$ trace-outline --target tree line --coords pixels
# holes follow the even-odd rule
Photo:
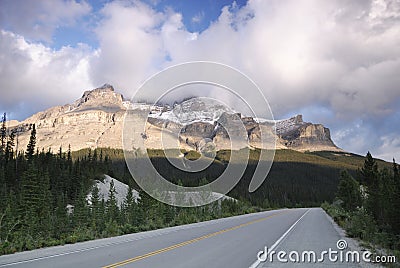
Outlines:
[[[0,131],[0,254],[5,254],[37,248],[112,236],[195,222],[213,219],[250,212],[254,212],[254,208],[239,201],[225,200],[213,203],[205,206],[193,208],[183,208],[170,206],[157,201],[144,192],[140,191],[140,199],[135,199],[132,192],[135,186],[132,178],[124,178],[129,186],[129,190],[121,206],[117,203],[115,186],[111,183],[108,200],[103,200],[94,181],[103,179],[104,174],[118,174],[119,166],[114,164],[108,155],[102,150],[86,150],[85,154],[75,157],[69,148],[64,152],[61,147],[57,153],[49,151],[39,150],[36,145],[36,129],[34,124],[30,126],[31,135],[26,150],[19,152],[15,152],[15,134],[6,130],[6,115],[3,115]]]
[[[336,162],[331,166],[326,165],[326,158],[307,155],[309,162],[300,161],[306,155],[288,150],[277,152],[279,160],[274,162],[267,178],[257,191],[249,194],[248,187],[256,167],[257,151],[252,152],[252,156],[241,180],[228,194],[238,201],[226,200],[195,208],[182,208],[169,206],[159,202],[142,192],[133,179],[126,165],[122,150],[106,148],[91,150],[87,148],[73,153],[69,148],[61,148],[56,152],[40,150],[36,144],[36,132],[35,125],[30,126],[31,133],[28,145],[25,151],[16,152],[16,134],[6,129],[6,118],[4,114],[0,130],[0,254],[9,253],[46,246],[56,245],[141,231],[257,211],[268,208],[318,206],[323,202],[332,203],[336,195],[335,207],[342,212],[337,218],[353,228],[354,236],[367,236],[370,227],[384,235],[390,236],[395,234],[398,242],[399,219],[394,210],[399,209],[398,165],[394,163],[392,171],[384,168],[378,169],[376,160],[367,156],[368,161],[360,171],[350,170],[339,177],[341,162]],[[206,170],[196,173],[189,173],[173,168],[161,151],[149,150],[149,155],[154,166],[162,176],[177,184],[188,186],[198,186],[214,180],[226,169],[229,151],[218,151],[216,160]],[[102,199],[94,182],[102,179],[105,173],[130,186],[128,193],[121,206],[117,205],[115,187],[111,186],[107,201]],[[140,191],[140,199],[136,200],[132,194],[131,189]],[[187,157],[195,159],[195,153],[188,152]],[[321,161],[325,162],[315,162],[314,158]],[[87,198],[90,191],[90,200]]]
[[[400,252],[400,177],[399,166],[393,158],[392,168],[378,168],[377,162],[368,151],[362,167],[354,178],[346,171],[341,172],[335,201],[332,205],[326,204],[322,205],[334,218],[340,225],[344,227],[350,236],[360,238],[367,242],[392,250]]]

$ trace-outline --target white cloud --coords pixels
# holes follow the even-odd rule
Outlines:
[[[120,2],[114,2],[106,5],[101,12],[104,17],[95,31],[98,37],[100,44],[98,51],[90,63],[90,75],[95,83],[100,84],[107,82],[112,84],[125,93],[129,92],[132,93],[138,86],[141,83],[156,70],[156,66],[160,64],[164,59],[165,54],[162,48],[162,39],[159,33],[159,28],[162,22],[164,15],[156,12],[149,7],[139,2],[130,3]]]
[[[75,25],[76,21],[83,16],[89,14],[91,8],[89,4],[84,1],[78,2],[74,0],[47,0],[35,1],[13,0],[2,0],[0,3],[0,24],[3,29],[7,29],[24,36],[26,39],[45,41],[50,43],[53,32],[59,27],[66,26],[71,26]]]
[[[400,149],[399,151],[400,145],[400,137],[397,135],[388,135],[380,138],[383,144],[378,148],[375,157],[387,160],[388,161],[392,160],[394,158],[396,161],[396,163],[399,163],[400,159]]]
[[[358,132],[347,133],[338,143],[348,150],[363,153],[368,150],[378,151],[382,143],[378,137],[391,130],[378,123],[397,111],[400,94],[398,87],[400,83],[400,31],[399,2],[390,1],[380,10],[375,6],[379,3],[370,3],[366,1],[272,1],[252,0],[244,7],[235,12],[228,7],[223,9],[220,18],[202,33],[197,34],[195,39],[188,41],[189,32],[177,21],[169,24],[168,31],[163,31],[165,46],[171,57],[173,63],[191,60],[212,60],[228,64],[238,68],[253,78],[265,93],[277,117],[302,109],[307,113],[307,107],[321,105],[332,111],[335,122],[331,125],[340,129],[351,126],[352,122],[359,120],[374,121],[375,125],[365,122],[360,125]],[[399,146],[394,149],[400,151]]]
[[[205,14],[204,15],[204,11],[202,11],[198,13],[194,16],[193,16],[191,20],[193,24],[194,23],[197,24],[202,22],[204,18]]]
[[[101,12],[101,18],[95,30],[100,45],[95,52],[83,46],[54,51],[43,45],[28,42],[22,37],[4,31],[0,40],[5,60],[1,60],[0,78],[1,88],[8,88],[16,92],[28,92],[27,85],[35,85],[35,90],[52,93],[54,88],[62,82],[74,88],[75,99],[88,86],[111,83],[128,96],[146,79],[158,70],[170,65],[193,60],[207,60],[221,62],[242,70],[258,84],[270,102],[274,113],[278,117],[299,111],[314,113],[310,107],[324,107],[328,118],[318,115],[320,122],[328,121],[341,146],[347,150],[362,153],[369,150],[382,154],[391,146],[400,152],[400,146],[380,137],[391,137],[400,131],[382,123],[388,117],[399,111],[400,95],[400,5],[398,1],[383,0],[367,1],[323,1],[250,0],[245,7],[233,6],[223,7],[220,17],[201,33],[193,33],[188,31],[182,21],[182,15],[170,9],[160,12],[138,1],[119,1],[106,4]],[[50,9],[50,2],[45,1],[43,10],[55,10],[53,15],[36,9],[25,11],[9,10],[9,15],[17,18],[26,13],[35,15],[20,20],[7,18],[9,25],[14,25],[12,30],[25,36],[48,41],[57,25],[72,23],[91,9],[85,2],[59,1]],[[6,102],[11,103],[28,98],[11,94]],[[59,10],[68,6],[73,8],[62,16]],[[65,97],[55,94],[53,99],[65,103]],[[41,30],[37,31],[30,26],[36,23]],[[358,128],[353,126],[354,122],[361,122]]]
[[[29,43],[21,36],[5,31],[1,31],[0,36],[0,87],[1,91],[0,106],[1,110],[5,112],[11,112],[13,116],[20,118],[49,107],[53,105],[61,105],[69,102],[81,95],[82,90],[92,88],[93,86],[88,75],[89,60],[91,53],[90,49],[84,45],[79,46],[76,48],[64,47],[57,51],[52,50],[44,45],[35,43]]]

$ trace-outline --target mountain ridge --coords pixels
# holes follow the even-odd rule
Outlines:
[[[253,148],[259,148],[270,149],[276,145],[276,149],[291,149],[299,151],[343,151],[335,145],[330,136],[330,130],[322,125],[303,121],[302,115],[297,115],[291,118],[283,120],[267,120],[245,116],[227,107],[206,98],[191,98],[175,104],[173,108],[168,105],[152,105],[145,103],[132,103],[124,99],[123,95],[114,91],[113,85],[105,84],[101,87],[91,90],[85,91],[82,96],[73,103],[59,106],[55,106],[35,114],[20,122],[13,120],[7,122],[8,131],[14,131],[18,137],[19,150],[26,148],[29,138],[31,126],[35,124],[37,132],[37,148],[47,150],[57,151],[60,147],[65,148],[71,145],[71,150],[75,151],[85,148],[95,148],[106,147],[118,149],[122,149],[122,134],[124,117],[127,110],[137,114],[149,111],[145,132],[141,134],[147,148],[157,149],[161,148],[161,130],[173,133],[179,131],[179,146],[184,149],[201,151],[205,148],[212,147],[216,150],[229,149],[231,145],[231,140],[235,140],[232,149],[239,149],[248,145]],[[262,143],[262,135],[268,139],[267,143]],[[227,130],[231,129],[231,137],[227,134]],[[244,146],[245,139],[249,144]],[[138,146],[139,142],[133,146]]]

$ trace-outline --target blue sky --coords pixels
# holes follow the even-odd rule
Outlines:
[[[237,68],[255,81],[268,100],[276,118],[283,118],[302,113],[305,120],[323,124],[330,128],[334,141],[345,150],[365,155],[369,149],[375,156],[390,160],[394,157],[400,160],[400,34],[400,2],[388,0],[365,0],[361,1],[277,0],[198,1],[194,0],[128,0],[112,1],[44,0],[40,1],[2,0],[0,4],[0,111],[8,112],[9,118],[21,120],[35,113],[53,106],[72,102],[81,96],[83,91],[109,83],[126,96],[130,96],[135,89],[150,76],[168,66],[194,60],[203,60],[219,62]],[[203,92],[218,98],[214,92]]]
[[[220,14],[223,7],[232,5],[232,0],[206,0],[198,1],[194,0],[190,1],[174,0],[164,0],[156,1],[148,0],[146,2],[155,7],[159,11],[163,11],[167,8],[171,8],[183,15],[183,22],[187,29],[192,32],[200,32],[207,29],[211,22],[217,20]],[[234,1],[238,9],[239,8],[245,5],[247,1],[243,0]]]
[[[231,6],[234,2],[231,0],[185,0],[147,0],[142,2],[144,2],[159,12],[163,12],[168,9],[172,9],[176,12],[183,14],[183,22],[187,30],[191,32],[201,32],[207,29],[211,23],[217,20],[221,13],[221,9],[225,6]],[[106,0],[100,1],[92,0],[87,2],[91,5],[91,12],[82,18],[82,23],[74,26],[64,26],[56,29],[53,36],[52,41],[49,45],[53,48],[58,49],[65,45],[75,46],[79,43],[86,43],[93,47],[98,47],[98,41],[92,31],[90,26],[95,26],[97,17],[98,19],[101,15],[99,13],[105,4],[112,2]],[[246,0],[237,0],[232,7],[233,8],[239,9],[248,3]],[[81,26],[85,24],[85,28]]]

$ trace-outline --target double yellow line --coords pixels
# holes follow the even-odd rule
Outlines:
[[[186,241],[177,244],[164,248],[155,251],[149,252],[149,253],[132,258],[119,262],[102,267],[105,268],[113,268],[118,267],[138,261],[164,252],[170,251],[174,249],[182,247],[196,242],[228,232],[256,223],[260,222],[278,215],[280,215],[288,212],[289,211],[284,211],[282,212],[276,213],[266,217],[255,220],[245,223],[229,228],[225,229],[212,233],[202,236]]]

